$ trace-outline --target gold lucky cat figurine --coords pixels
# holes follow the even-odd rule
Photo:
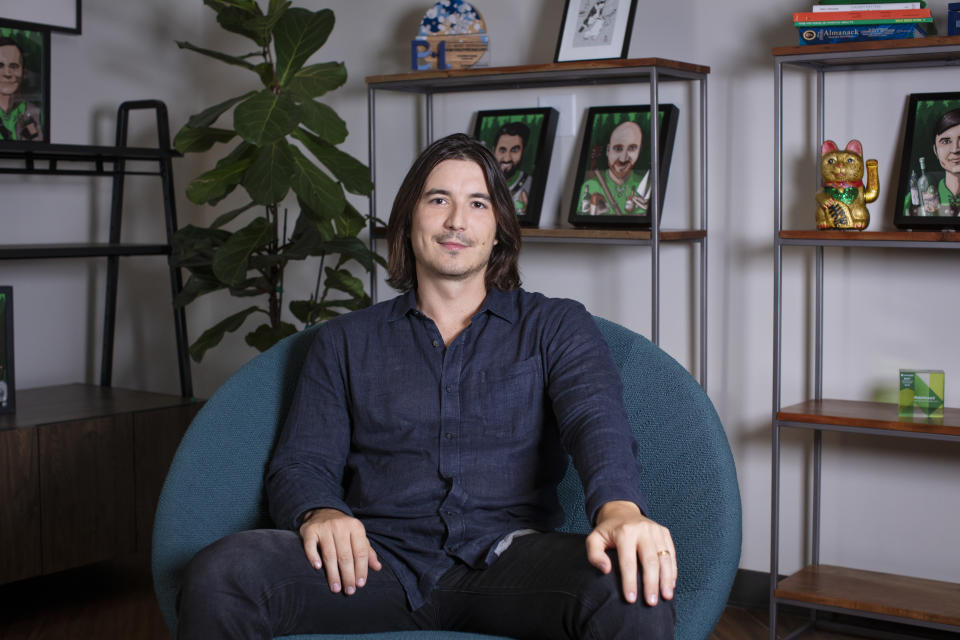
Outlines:
[[[870,217],[865,204],[876,200],[879,193],[878,164],[875,159],[866,160],[867,184],[866,188],[862,181],[864,170],[862,147],[858,140],[851,140],[844,150],[839,150],[835,142],[827,139],[821,146],[820,169],[823,187],[815,196],[817,204],[816,219],[818,229],[863,230],[868,226]]]

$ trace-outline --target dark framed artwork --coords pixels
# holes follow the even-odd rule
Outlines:
[[[13,310],[12,287],[6,286],[0,286],[0,413],[14,413],[15,407],[14,361],[13,340]]]
[[[651,156],[650,150],[651,110],[650,105],[592,107],[588,110],[586,126],[577,171],[568,221],[577,226],[597,226],[649,228],[651,224],[650,212],[652,187],[650,180]],[[658,165],[660,206],[662,212],[679,111],[674,104],[660,104],[658,109],[659,155]]]
[[[565,4],[554,62],[625,58],[627,55],[636,7],[636,0],[565,0]]]
[[[505,175],[512,194],[519,223],[524,226],[537,226],[540,218],[544,192],[556,129],[558,112],[551,107],[482,111],[477,113],[473,135],[492,151]]]
[[[14,24],[20,28],[31,30],[50,30],[73,34],[81,34],[81,0],[4,0],[0,5],[0,20]]]
[[[50,81],[50,31],[24,29],[0,21],[0,144],[49,141]]]
[[[894,223],[898,228],[913,229],[929,229],[960,228],[960,92],[910,94],[895,205]]]

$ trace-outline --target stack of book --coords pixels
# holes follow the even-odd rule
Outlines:
[[[847,0],[822,0],[809,11],[793,13],[793,21],[798,30],[800,44],[831,44],[835,43],[924,37],[935,32],[932,16],[924,1],[904,2],[897,0],[873,0],[869,2],[851,3]]]

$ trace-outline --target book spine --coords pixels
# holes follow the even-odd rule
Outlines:
[[[812,27],[798,28],[799,41],[800,45],[817,44],[833,44],[847,42],[872,41],[911,38],[922,38],[928,34],[917,24],[890,24],[888,25],[861,25],[832,27]]]
[[[915,10],[888,10],[831,12],[829,16],[830,20],[852,20],[875,19],[902,18],[930,18],[932,14],[929,9],[917,9]],[[825,18],[820,12],[795,12],[793,15],[793,22],[800,22],[812,20],[821,20]]]
[[[818,4],[823,5],[868,4],[890,4],[900,2],[904,0],[869,0],[863,3],[852,2],[849,0],[820,0]],[[925,0],[920,0],[921,8],[926,6]]]
[[[861,4],[846,4],[824,5],[823,4],[813,5],[812,9],[814,13],[827,13],[849,11],[897,10],[915,10],[923,8],[920,2],[889,2],[891,3]]]
[[[873,19],[851,20],[815,20],[795,21],[794,25],[798,27],[815,27],[838,26],[872,25],[893,24],[914,24],[933,23],[933,18],[892,18],[888,19]]]

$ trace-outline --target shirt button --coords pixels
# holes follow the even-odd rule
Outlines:
[[[452,433],[448,432],[445,435],[446,439],[451,440],[455,437],[454,436]]]
[[[435,348],[440,346],[440,341],[435,339],[432,342],[433,347],[435,347]]]
[[[447,385],[446,387],[446,391],[449,393],[451,393],[455,390],[455,386],[453,385]]]

